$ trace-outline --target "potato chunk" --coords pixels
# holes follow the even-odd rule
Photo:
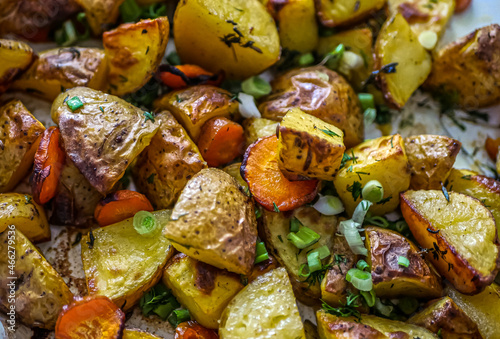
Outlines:
[[[123,0],[75,0],[84,10],[90,27],[95,35],[99,36],[103,31],[105,26],[114,24],[118,18],[120,5],[125,1]]]
[[[191,258],[180,252],[170,260],[164,270],[162,281],[172,292],[179,302],[189,310],[192,317],[203,326],[214,329],[218,329],[219,325],[219,320],[223,311],[234,296],[244,287],[241,282],[240,276],[214,267]]]
[[[53,329],[62,307],[72,302],[73,295],[61,277],[31,242],[15,227],[10,226],[4,232],[0,233],[0,254],[0,310],[6,313],[11,310],[12,305],[15,305],[15,316],[28,326],[49,329]],[[13,282],[15,283],[15,294],[10,288]],[[16,281],[9,278],[13,276],[17,277]],[[14,304],[9,303],[12,297]],[[13,254],[12,247],[15,251]]]
[[[404,141],[406,152],[411,169],[411,173],[410,188],[415,190],[422,189],[440,189],[450,172],[461,147],[461,143],[457,140],[445,136],[433,135],[418,135],[405,138]]]
[[[401,211],[414,237],[421,246],[430,250],[427,254],[428,260],[432,262],[441,275],[447,278],[459,292],[470,294],[478,293],[493,281],[500,267],[500,246],[496,232],[495,221],[490,211],[478,200],[460,193],[450,192],[445,196],[442,191],[433,190],[425,191],[409,191],[401,194]]]
[[[45,128],[26,108],[20,100],[14,100],[9,102],[0,108],[0,192],[9,192],[27,175],[31,168],[34,159],[34,155],[38,147],[39,142]]]
[[[393,17],[388,19],[382,28],[378,36],[375,46],[375,69],[380,69],[387,65],[397,63],[395,67],[395,72],[385,71],[379,72],[378,78],[381,88],[388,103],[397,108],[402,108],[417,88],[425,81],[431,70],[431,58],[429,54],[420,43],[405,18],[399,12]]]
[[[19,41],[3,39],[0,39],[0,59],[2,62],[0,65],[0,93],[5,92],[10,84],[17,75],[27,69],[33,60],[34,53],[31,47],[27,44]]]
[[[272,120],[261,118],[250,118],[244,120],[243,124],[245,135],[245,143],[247,148],[249,146],[260,138],[270,136],[276,134],[277,126],[278,126],[278,122]]]
[[[122,339],[161,339],[161,337],[148,333],[138,329],[124,329]]]
[[[385,4],[386,0],[363,0],[365,1],[347,0],[334,1],[328,0],[316,0],[317,12],[320,21],[324,26],[331,27],[344,26],[353,24],[363,20],[372,13],[382,8]]]
[[[166,227],[165,232],[166,237],[171,240],[177,250],[205,263],[236,273],[247,274],[252,268],[254,261],[257,236],[257,227],[252,199],[241,192],[237,183],[230,175],[218,169],[208,168],[200,171],[189,180],[174,207],[170,224]]]
[[[340,169],[333,182],[338,193],[345,206],[347,213],[351,216],[358,203],[362,200],[361,192],[363,185],[372,180],[377,180],[382,184],[384,191],[383,200],[375,204],[370,208],[370,212],[376,215],[383,215],[396,209],[399,204],[399,193],[408,189],[410,182],[410,174],[408,162],[402,138],[398,133],[394,135],[382,137],[366,141],[346,152],[351,159],[345,162],[344,167]]]
[[[89,295],[103,295],[111,299],[114,303],[125,311],[131,309],[142,296],[147,291],[161,279],[162,271],[167,261],[173,254],[174,250],[170,243],[162,234],[163,229],[168,227],[171,211],[167,210],[152,212],[156,219],[157,227],[154,234],[140,235],[133,226],[133,217],[118,223],[97,229],[82,237],[81,243],[82,259]]]
[[[269,338],[294,339],[305,338],[303,326],[286,270],[282,268],[277,268],[257,278],[235,296],[223,313],[220,324],[219,333],[221,339],[237,338],[241,339],[250,338]]]
[[[109,93],[119,96],[134,92],[139,89],[149,81],[159,65],[164,55],[169,37],[169,22],[167,17],[160,17],[153,20],[142,20],[136,23],[128,23],[120,25],[114,30],[105,32],[102,36],[104,49],[109,62],[109,73],[107,77],[109,84]]]
[[[339,169],[345,148],[343,141],[343,132],[336,127],[310,115],[303,112],[299,109],[291,109],[284,117],[277,130],[279,140],[278,149],[279,154],[278,161],[280,168],[282,172],[309,178],[314,178],[331,181]]]
[[[159,127],[159,121],[122,99],[89,88],[77,87],[60,94],[53,103],[51,113],[52,118],[59,126],[66,153],[89,182],[103,195],[109,192],[116,183],[123,175],[127,167],[142,151],[149,143]],[[66,101],[76,97],[84,104],[73,112]]]
[[[168,208],[172,206],[179,196],[182,190],[190,178],[202,169],[207,167],[197,147],[182,127],[168,111],[164,111],[156,116],[161,122],[160,128],[151,141],[150,145],[141,153],[136,164],[133,169],[133,173],[134,181],[140,191],[146,195],[155,208],[160,209]]]

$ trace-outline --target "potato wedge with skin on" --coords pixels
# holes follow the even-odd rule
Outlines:
[[[191,177],[202,169],[207,167],[196,145],[191,139],[182,127],[168,111],[164,111],[155,116],[161,123],[158,131],[144,151],[139,156],[136,164],[132,170],[134,181],[137,186],[138,190],[146,195],[155,208],[159,209],[170,208],[176,201],[185,185]]]
[[[222,314],[219,330],[220,339],[270,338],[291,339],[306,339],[303,326],[286,270],[282,268],[277,268],[259,277],[248,285],[234,297]]]
[[[375,69],[379,70],[390,64],[397,63],[394,72],[388,71],[380,71],[378,74],[378,81],[386,100],[388,104],[398,109],[402,108],[417,88],[424,83],[431,70],[432,64],[431,56],[420,43],[417,36],[413,32],[409,24],[401,14],[397,13],[394,17],[388,19],[382,28],[379,34],[376,42],[374,51],[375,57]]]
[[[350,0],[333,1],[327,0],[315,0],[317,12],[320,21],[323,26],[332,27],[351,25],[361,21],[374,12],[382,8],[385,4],[387,0],[366,0],[362,1]]]
[[[191,316],[200,324],[205,327],[213,329],[218,329],[219,325],[219,320],[223,311],[234,296],[244,287],[242,283],[239,275],[222,270],[191,258],[180,252],[170,260],[164,270],[162,281],[169,288],[180,303],[189,310]]]
[[[124,329],[122,339],[161,339],[161,337],[145,332],[139,329]]]
[[[184,188],[172,211],[171,223],[165,229],[165,236],[171,241],[177,250],[203,262],[228,271],[243,274],[250,273],[254,262],[257,237],[257,227],[253,202],[251,198],[241,192],[238,184],[229,174],[214,168],[208,168],[200,171],[190,179]]]
[[[119,6],[126,0],[76,0],[77,3],[84,9],[88,23],[91,28],[93,33],[98,36],[102,33],[106,26],[113,24],[117,21],[119,13]]]
[[[34,58],[34,53],[31,47],[27,44],[19,41],[4,39],[0,39],[0,59],[2,62],[0,65],[0,93],[5,92],[16,76],[28,68]]]
[[[116,29],[103,33],[103,44],[106,55],[108,59],[109,71],[107,78],[109,85],[109,93],[120,96],[134,92],[144,86],[151,78],[161,62],[165,52],[169,37],[169,22],[167,17],[161,17],[151,20],[142,20],[136,23],[128,23],[120,25]]]
[[[4,232],[0,233],[0,251],[5,254],[0,256],[0,310],[6,313],[10,311],[15,304],[15,316],[26,325],[32,327],[38,327],[51,330],[54,328],[57,318],[63,306],[72,302],[73,295],[62,278],[37,249],[16,227],[9,226]],[[8,285],[15,281],[15,295]],[[17,280],[9,279],[13,276],[17,277]]]
[[[51,112],[52,120],[58,124],[66,153],[76,166],[97,191],[104,195],[110,192],[112,188],[123,175],[126,169],[148,144],[159,128],[159,121],[149,117],[142,110],[117,97],[87,88],[77,87],[60,94],[53,103]],[[76,97],[84,104],[73,112],[66,101]]]
[[[408,296],[423,298],[435,298],[441,296],[443,291],[440,278],[429,266],[421,256],[418,247],[402,235],[394,231],[377,227],[370,226],[365,228],[365,245],[368,250],[367,262],[371,267],[371,272],[373,284],[373,288],[377,296],[383,298],[394,298]],[[398,264],[399,256],[408,259],[409,263],[408,268]]]
[[[29,172],[33,163],[35,153],[45,128],[27,109],[20,100],[13,100],[0,107],[0,192],[7,192],[12,190]]]
[[[461,142],[446,136],[434,135],[418,135],[405,138],[404,141],[406,152],[411,169],[411,173],[410,188],[415,190],[422,189],[441,189],[442,184],[446,181],[461,147]]]
[[[434,333],[440,333],[440,337],[444,339],[462,338],[467,339],[481,339],[482,337],[478,329],[478,327],[468,316],[450,297],[446,296],[432,302],[423,310],[412,316],[408,321],[408,322],[425,328]]]
[[[363,186],[371,180],[377,180],[382,184],[384,191],[383,199],[370,207],[370,212],[375,215],[383,215],[395,210],[399,204],[399,193],[408,189],[410,182],[410,174],[408,162],[404,146],[403,139],[398,133],[392,136],[386,136],[366,141],[351,149],[345,152],[351,159],[345,162],[345,165],[338,172],[333,181],[336,189],[344,205],[348,215],[352,215],[355,208],[362,199],[361,192]]]
[[[500,246],[494,219],[490,211],[478,200],[460,193],[450,192],[445,196],[442,191],[433,190],[423,191],[409,191],[401,194],[401,211],[413,235],[421,247],[429,249],[426,257],[436,268],[438,272],[452,283],[456,289],[463,293],[470,294],[477,294],[493,281],[500,268]]]
[[[222,170],[230,175],[236,180],[238,184],[246,190],[248,189],[248,185],[244,179],[242,178],[240,168],[241,170],[241,162],[237,162],[239,163],[234,163],[223,168]]]
[[[162,271],[168,260],[174,253],[174,249],[170,242],[163,236],[162,232],[168,225],[171,214],[170,209],[152,212],[155,217],[157,226],[153,234],[142,235],[137,232],[133,225],[133,217],[118,223],[94,230],[91,234],[94,240],[92,241],[89,234],[83,236],[81,242],[81,252],[84,271],[89,295],[102,295],[108,297],[119,307],[126,311],[132,308],[142,295],[152,287],[161,279]]]
[[[238,109],[238,102],[233,99],[233,95],[226,90],[209,85],[198,85],[175,91],[170,92],[156,100],[153,105],[156,111],[169,110],[176,119],[186,130],[194,142],[197,142],[203,125],[209,120],[214,117],[225,117],[232,120],[239,116]]]
[[[73,88],[78,86],[89,87],[98,90],[104,90],[107,79],[108,67],[104,50],[96,48],[70,47],[52,49],[41,52],[37,60],[33,62],[29,69],[18,78],[12,85],[12,89],[25,91],[49,101],[53,101],[59,94],[69,88]]]
[[[291,70],[277,77],[271,82],[272,88],[271,94],[262,99],[259,109],[263,118],[280,121],[289,110],[296,107],[303,111],[339,128],[344,132],[344,142],[347,147],[352,147],[363,141],[364,132],[363,123],[363,117],[356,93],[343,77],[331,70],[323,66],[310,67]]]
[[[242,126],[244,127],[245,137],[245,143],[247,148],[249,146],[260,138],[265,137],[276,134],[276,130],[279,123],[273,120],[266,119],[262,118],[250,118],[244,120]]]
[[[228,78],[244,79],[260,73],[272,65],[280,58],[280,46],[278,33],[274,21],[263,5],[257,0],[184,0],[177,6],[174,16],[174,35],[177,52],[184,63],[195,64],[213,73],[223,71]]]

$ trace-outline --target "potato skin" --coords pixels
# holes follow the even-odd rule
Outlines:
[[[174,17],[174,35],[177,51],[182,61],[189,64],[196,64],[211,72],[223,71],[228,78],[244,79],[260,73],[272,65],[279,59],[280,51],[279,37],[274,21],[261,3],[257,0],[184,0],[178,4]],[[238,34],[233,28],[238,30]]]
[[[0,65],[0,93],[6,91],[10,84],[18,74],[19,74],[29,67],[34,58],[34,53],[31,47],[27,44],[19,41],[3,39],[0,39],[0,59],[2,62]]]
[[[45,128],[27,109],[20,100],[14,100],[9,102],[0,108],[0,120],[2,123],[0,126],[0,143],[1,147],[0,156],[0,192],[6,192],[10,191],[27,175],[31,168],[38,145]]]
[[[123,334],[122,339],[161,339],[161,337],[145,332],[139,329],[129,329],[127,328],[123,330]]]
[[[155,117],[161,121],[160,127],[156,135],[152,138],[151,142],[139,156],[137,162],[132,171],[134,182],[140,192],[144,193],[156,209],[163,209],[172,207],[186,184],[191,177],[202,169],[207,167],[197,147],[182,127],[168,111],[163,111]]]
[[[364,132],[363,123],[363,117],[356,94],[350,85],[345,81],[343,77],[323,66],[310,67],[291,70],[276,78],[271,82],[272,88],[271,94],[264,98],[259,108],[263,118],[280,121],[289,110],[295,107],[341,129],[344,133],[344,142],[347,147],[352,147],[363,141]]]
[[[190,311],[191,316],[200,324],[205,327],[213,329],[218,329],[219,325],[219,320],[223,311],[234,296],[244,287],[241,282],[240,276],[214,267],[191,258],[182,253],[177,253],[167,264],[163,272],[162,282],[170,289],[179,302]]]
[[[323,26],[331,27],[344,26],[353,24],[363,20],[372,13],[382,8],[385,4],[386,0],[367,0],[361,1],[351,0],[335,1],[333,2],[329,0],[315,0],[318,18]]]
[[[460,105],[468,109],[475,109],[500,103],[500,70],[498,58],[500,51],[500,25],[494,24],[476,30],[441,49],[434,58],[432,71],[424,85],[425,89],[442,91],[447,95],[457,93],[456,97]]]
[[[53,101],[59,94],[69,88],[73,88],[78,86],[89,87],[97,90],[101,90],[105,88],[106,79],[108,68],[103,49],[76,47],[67,47],[65,48],[59,48],[43,51],[26,72],[21,75],[12,85],[12,89],[26,91],[49,101]]]
[[[457,140],[444,136],[436,135],[418,135],[405,138],[404,141],[406,152],[411,169],[411,173],[410,188],[414,190],[423,189],[441,189],[441,185],[444,183],[450,172],[461,147],[461,143]]]
[[[272,120],[261,118],[250,118],[244,120],[243,125],[245,136],[245,140],[246,148],[252,144],[260,138],[276,134],[276,130],[278,126],[278,122]]]
[[[84,9],[89,24],[94,34],[98,36],[102,33],[106,25],[114,24],[118,18],[120,5],[125,1],[123,0],[74,0]]]
[[[181,193],[172,213],[171,221],[164,234],[171,241],[177,250],[203,262],[228,271],[247,275],[251,271],[254,261],[257,236],[257,227],[253,202],[251,198],[244,194],[235,180],[229,174],[214,168],[209,168],[202,170],[193,176],[188,182]]]
[[[54,328],[57,318],[63,306],[72,303],[73,295],[61,277],[31,242],[15,227],[10,227],[0,234],[0,251],[6,255],[0,255],[0,311],[9,312],[11,305],[8,299],[12,297],[7,284],[12,281],[9,277],[14,276],[19,277],[16,281],[15,304],[16,317],[29,327],[38,327],[51,330]],[[11,270],[9,259],[15,259],[14,274],[8,272]],[[15,258],[10,258],[6,253],[11,253],[13,246],[15,250]]]

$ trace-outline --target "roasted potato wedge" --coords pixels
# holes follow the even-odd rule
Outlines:
[[[123,0],[75,0],[84,10],[89,24],[94,34],[98,36],[102,33],[105,27],[115,23],[117,20],[119,13],[119,9],[120,5],[125,1]]]
[[[319,335],[318,332],[317,327],[315,324],[308,320],[305,320],[303,324],[304,324],[305,338],[308,339],[319,339]]]
[[[396,209],[399,204],[399,193],[408,189],[410,182],[410,174],[407,156],[405,151],[403,139],[398,133],[392,136],[386,136],[366,141],[346,152],[350,159],[346,161],[344,166],[339,171],[333,181],[336,189],[343,203],[348,214],[352,215],[353,211],[362,198],[361,194],[361,190],[364,185],[371,180],[377,180],[383,185],[384,193],[383,200],[370,207],[370,212],[376,215],[383,215]]]
[[[3,39],[0,39],[0,59],[2,62],[0,65],[0,93],[5,91],[16,76],[28,68],[34,57],[34,53],[31,47],[27,44],[19,41]]]
[[[440,333],[440,337],[444,339],[456,339],[460,338],[469,339],[481,339],[482,337],[477,326],[457,304],[449,297],[444,297],[430,303],[425,309],[412,316],[408,321],[408,322],[425,328],[434,333]]]
[[[148,144],[159,128],[159,121],[154,119],[151,113],[147,114],[138,108],[119,98],[89,88],[77,87],[60,94],[53,103],[51,112],[52,120],[59,125],[66,153],[76,166],[97,191],[104,195],[108,193],[124,173],[129,164],[137,157]],[[76,97],[83,105],[74,111],[68,106],[67,101]]]
[[[351,25],[364,19],[372,13],[382,8],[385,4],[387,0],[367,0],[363,1],[347,0],[336,1],[324,0],[315,0],[317,12],[320,21],[323,26],[332,27]]]
[[[311,207],[301,207],[293,211],[292,215],[286,217],[285,213],[277,213],[263,210],[263,216],[260,235],[262,234],[268,247],[269,251],[277,260],[280,265],[287,269],[293,289],[296,296],[302,302],[310,305],[315,304],[321,295],[320,285],[321,281],[307,281],[299,276],[299,269],[302,264],[307,263],[307,252],[325,245],[333,252],[333,239],[337,224],[337,216],[324,216]],[[305,250],[300,250],[286,238],[290,232],[290,224],[293,218],[297,218],[303,226],[307,227],[319,234],[321,237],[318,242],[312,245]]]
[[[196,145],[191,139],[183,128],[168,111],[163,111],[155,117],[161,121],[160,129],[152,139],[150,144],[139,156],[137,162],[132,171],[134,181],[137,186],[138,190],[146,195],[155,208],[159,209],[170,208],[178,198],[182,190],[190,178],[202,169],[207,167]]]
[[[12,190],[29,172],[34,160],[34,155],[36,151],[45,127],[30,113],[20,100],[14,100],[9,102],[0,108],[0,192],[7,192]]]
[[[105,50],[94,48],[72,47],[51,49],[40,53],[39,58],[31,65],[29,69],[18,78],[12,85],[12,89],[25,91],[29,93],[43,98],[49,101],[53,101],[59,94],[67,89],[79,86],[88,87],[98,90],[104,90],[107,79],[108,68],[104,51]]]
[[[11,225],[4,232],[0,233],[0,249],[2,254],[0,258],[0,309],[10,316],[9,312],[13,313],[14,317],[31,327],[38,327],[50,330],[54,328],[57,318],[63,306],[72,302],[73,295],[61,277],[37,249],[15,226]],[[14,280],[10,277],[18,278]]]
[[[441,280],[420,255],[418,247],[402,235],[394,231],[378,227],[369,226],[365,230],[366,237],[365,244],[368,250],[367,261],[371,267],[371,272],[374,290],[377,296],[383,298],[394,298],[406,296],[411,296],[421,298],[435,298],[441,296],[443,290],[441,284]],[[398,264],[398,258],[401,256],[407,258],[409,262],[408,268]]]
[[[375,57],[375,69],[381,70],[378,74],[378,81],[387,102],[395,108],[402,108],[417,88],[424,83],[431,70],[432,64],[430,55],[420,43],[417,37],[404,17],[399,13],[386,21],[379,34],[376,42],[374,51]],[[392,64],[393,67],[386,66]],[[395,66],[395,70],[391,69]]]
[[[278,122],[272,120],[261,118],[250,118],[244,120],[243,124],[245,135],[245,143],[247,148],[249,146],[260,138],[276,134],[276,130],[278,125]]]
[[[154,106],[157,111],[166,110],[170,111],[180,124],[181,123],[195,143],[197,143],[203,124],[214,117],[225,117],[232,120],[239,116],[238,109],[238,103],[230,92],[214,86],[206,85],[198,85],[171,92],[159,98],[154,102]]]
[[[254,262],[257,230],[254,207],[252,199],[240,191],[238,184],[230,175],[218,169],[210,168],[202,170],[193,176],[187,183],[174,207],[170,224],[165,229],[165,234],[177,250],[205,263],[233,272],[244,274],[250,273]]]
[[[161,337],[148,333],[138,329],[124,329],[122,339],[161,339]]]
[[[446,95],[455,95],[458,104],[469,109],[475,109],[500,103],[500,70],[498,58],[500,51],[500,25],[494,24],[476,30],[468,35],[449,44],[439,51],[434,58],[432,71],[424,85],[429,90],[442,92]]]
[[[490,211],[478,200],[460,193],[450,192],[445,194],[441,191],[434,190],[424,191],[414,191],[410,190],[401,194],[401,211],[412,233],[419,245],[430,250],[427,254],[427,258],[435,266],[439,273],[450,281],[456,289],[463,293],[470,294],[477,294],[493,281],[500,267],[500,248],[494,219]]]
[[[97,229],[82,237],[81,244],[81,252],[84,271],[89,295],[103,295],[111,299],[114,303],[125,311],[130,310],[142,296],[161,279],[162,271],[168,260],[174,253],[174,249],[162,233],[168,226],[171,214],[171,210],[162,210],[160,211],[152,212],[156,219],[157,227],[153,234],[141,235],[136,231],[133,225],[133,217],[118,223]]]
[[[405,138],[404,143],[411,170],[410,188],[414,190],[425,189],[441,189],[442,184],[446,181],[461,147],[461,143],[457,140],[445,136],[435,135],[418,135]]]
[[[169,22],[167,17],[161,17],[151,20],[142,20],[136,23],[129,23],[123,24],[111,31],[107,31],[102,35],[104,48],[109,64],[109,72],[107,78],[109,85],[109,93],[120,96],[134,92],[142,87],[150,80],[163,58],[169,37]]]
[[[248,285],[234,297],[222,314],[219,330],[220,339],[236,338],[240,339],[251,338],[258,338],[305,339],[305,335],[303,326],[286,270],[282,268],[277,268],[259,277]]]
[[[176,9],[174,17],[174,39],[178,54],[184,63],[196,64],[211,72],[223,71],[228,78],[234,78],[243,79],[260,73],[276,62],[280,55],[280,46],[278,33],[273,19],[261,3],[257,0],[187,0],[179,3]]]
[[[244,179],[242,178],[240,168],[241,170],[241,162],[237,162],[239,163],[234,163],[223,168],[222,170],[230,175],[236,180],[238,184],[246,190],[247,188],[248,190],[248,185]]]
[[[234,296],[244,287],[242,283],[239,275],[219,269],[191,258],[180,252],[170,260],[164,270],[162,280],[166,286],[170,289],[179,302],[190,311],[190,315],[200,324],[205,327],[213,329],[218,329],[219,325],[219,320],[223,311]]]
[[[350,85],[345,81],[343,77],[323,66],[311,67],[291,70],[276,78],[271,82],[272,88],[271,94],[264,98],[259,108],[263,118],[280,121],[289,110],[295,107],[341,129],[344,133],[344,142],[347,147],[352,147],[362,142],[364,134],[363,117],[356,94]]]
[[[278,127],[277,132],[279,141],[278,146],[278,163],[282,172],[290,175],[331,181],[339,169],[345,149],[343,141],[343,133],[340,129],[298,109],[291,109],[283,118]]]

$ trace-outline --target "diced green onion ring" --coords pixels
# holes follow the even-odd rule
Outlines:
[[[174,310],[171,315],[168,319],[169,323],[175,328],[181,323],[190,320],[190,314],[188,310],[186,309],[177,309],[179,310]]]
[[[398,265],[400,266],[407,267],[411,264],[410,263],[409,259],[403,256],[399,256],[398,259]]]
[[[372,202],[372,203],[376,203],[382,200],[383,199],[384,191],[382,184],[378,181],[376,180],[372,180],[367,183],[364,186],[362,190],[362,195],[363,199],[365,199]]]
[[[256,253],[255,262],[253,263],[257,264],[261,262],[269,259],[269,256],[266,248],[264,243],[262,242],[256,244]]]
[[[309,268],[309,272],[311,273],[322,269],[322,265],[321,261],[319,257],[319,253],[315,251],[311,251],[307,256],[307,259]]]
[[[368,263],[364,260],[359,260],[356,265],[357,268],[363,271],[367,268],[369,268],[369,267]]]
[[[298,232],[300,228],[301,225],[302,227],[302,223],[295,217],[292,217],[290,221],[290,232]]]
[[[373,285],[372,280],[370,272],[362,271],[356,268],[352,268],[347,272],[346,279],[349,282],[357,289],[361,291],[365,291],[368,292],[373,289]]]
[[[375,304],[376,300],[376,296],[374,291],[372,288],[372,290],[368,292],[364,291],[360,291],[361,296],[362,295],[366,302],[369,307],[373,307]]]
[[[294,233],[292,232],[288,234],[287,239],[294,244],[297,248],[302,249],[306,248],[310,246],[319,241],[320,235],[314,231],[307,227],[301,227],[298,232]]]
[[[79,99],[80,98],[76,96],[72,98],[67,100],[66,103],[69,108],[73,111],[74,111],[82,107],[83,107],[83,102]]]
[[[364,111],[369,108],[375,108],[375,104],[373,95],[369,93],[359,93],[358,96],[361,106],[363,112]]]
[[[133,225],[136,231],[140,234],[145,236],[152,235],[157,227],[157,223],[156,218],[153,214],[147,211],[139,211],[134,215],[133,220]]]
[[[252,76],[241,83],[241,87],[243,92],[252,96],[257,99],[261,97],[270,93],[271,91],[271,85],[265,80],[257,76]]]

